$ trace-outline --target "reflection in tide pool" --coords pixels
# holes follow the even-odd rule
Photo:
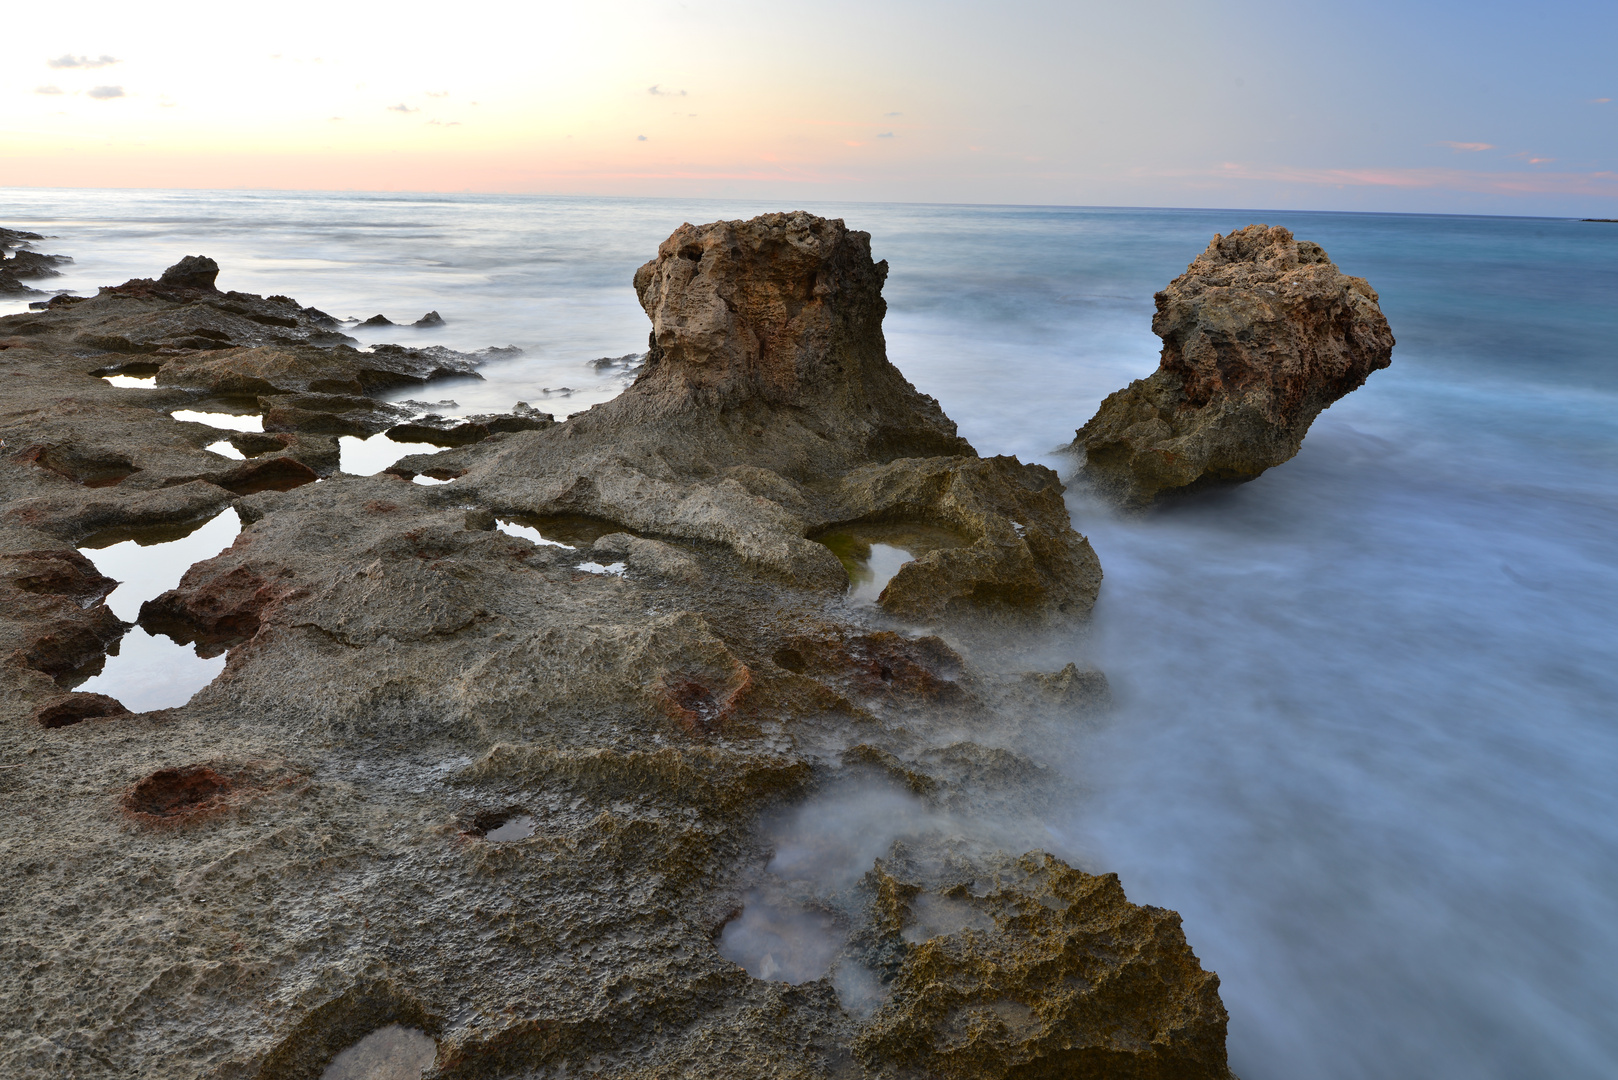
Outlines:
[[[860,523],[817,537],[818,541],[838,556],[849,576],[850,584],[847,599],[854,605],[875,605],[887,585],[903,565],[933,550],[962,546],[964,539],[945,529],[918,523]]]
[[[245,460],[245,456],[227,440],[221,440],[204,447],[207,451],[235,460]]]
[[[875,604],[888,583],[904,564],[914,560],[914,555],[906,549],[882,543],[869,544],[867,558],[850,571],[849,601],[854,604]]]
[[[115,698],[135,713],[184,705],[199,690],[210,683],[224,669],[226,655],[200,659],[191,647],[180,645],[161,635],[154,636],[138,625],[129,630],[118,644],[117,655],[109,655],[101,673],[75,688],[82,692],[105,694]]]
[[[532,815],[518,814],[493,826],[484,832],[484,839],[495,842],[512,842],[530,837],[536,832],[537,822]]]
[[[339,438],[340,470],[350,475],[369,476],[384,470],[406,456],[437,453],[446,448],[423,443],[404,443],[393,441],[385,432],[366,438],[343,436]]]
[[[126,375],[108,375],[101,377],[112,386],[123,388],[139,388],[152,389],[156,387],[155,376],[142,377]]]
[[[137,537],[97,549],[92,547],[80,549],[101,573],[121,583],[107,598],[107,604],[122,621],[134,622],[138,617],[141,604],[177,586],[184,573],[192,564],[212,557],[231,545],[240,530],[239,520],[234,512],[225,511],[195,530],[179,537],[160,533]]]
[[[418,1080],[435,1061],[437,1048],[433,1039],[418,1029],[397,1024],[392,1024],[373,1032],[335,1057],[321,1074],[321,1080]]]
[[[195,563],[212,557],[231,545],[241,528],[236,514],[227,510],[188,534],[176,536],[176,530],[156,530],[100,548],[87,547],[80,550],[103,574],[121,582],[105,600],[114,614],[128,624],[136,621],[142,604],[177,586],[185,571]],[[179,645],[164,636],[152,636],[138,626],[128,631],[118,645],[116,654],[109,654],[101,673],[77,687],[79,691],[110,695],[135,712],[181,706],[222,671],[226,657],[199,658],[191,647]]]
[[[574,550],[574,546],[543,536],[536,527],[522,525],[512,522],[501,520],[496,525],[498,530],[508,535],[528,540],[537,545],[555,546]]]
[[[263,432],[262,415],[245,415],[205,412],[193,410],[177,410],[169,414],[176,420],[199,423],[221,429],[248,432]]]

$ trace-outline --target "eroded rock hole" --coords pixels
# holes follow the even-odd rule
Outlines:
[[[796,984],[816,980],[826,975],[843,947],[845,935],[831,915],[822,911],[773,903],[760,893],[752,892],[746,897],[740,914],[725,925],[716,944],[721,955],[744,968],[753,978]]]
[[[692,679],[678,679],[667,684],[666,691],[671,702],[679,712],[681,723],[696,733],[709,734],[718,728],[723,709],[721,704],[708,687]]]
[[[537,818],[517,808],[508,809],[480,814],[474,818],[464,833],[492,842],[510,842],[528,838],[536,832]]]
[[[234,786],[231,780],[206,766],[196,765],[158,770],[137,783],[122,799],[123,808],[134,816],[151,820],[174,821],[199,816],[220,807]]]
[[[90,488],[113,487],[140,470],[127,457],[94,449],[62,446],[33,447],[23,456],[42,468]]]
[[[47,703],[36,711],[35,720],[43,727],[52,729],[69,726],[86,720],[125,715],[129,712],[122,703],[115,699],[101,694],[83,693],[73,695]]]

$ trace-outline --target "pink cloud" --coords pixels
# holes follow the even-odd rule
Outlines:
[[[1469,142],[1441,141],[1434,145],[1447,147],[1457,152],[1478,152],[1493,149],[1495,145],[1478,142]]]
[[[1444,168],[1312,169],[1289,167],[1251,167],[1225,162],[1219,168],[1202,172],[1165,172],[1152,175],[1190,178],[1251,180],[1342,187],[1386,187],[1408,189],[1440,189],[1502,195],[1575,195],[1618,199],[1618,172],[1486,172]]]

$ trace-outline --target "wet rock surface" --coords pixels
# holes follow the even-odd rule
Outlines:
[[[1157,294],[1152,329],[1165,342],[1158,371],[1109,396],[1077,435],[1071,449],[1084,457],[1084,479],[1101,493],[1124,505],[1141,507],[1163,493],[1248,481],[1295,456],[1312,421],[1332,402],[1362,385],[1371,372],[1389,366],[1394,340],[1375,293],[1365,279],[1342,274],[1319,245],[1295,239],[1286,228],[1252,225],[1214,240],[1167,289]]]
[[[32,250],[32,242],[47,239],[40,234],[26,231],[0,228],[0,296],[18,296],[45,295],[42,291],[27,285],[24,281],[61,275],[55,267],[73,262],[69,256],[43,254]]]
[[[518,409],[516,431],[477,417],[419,425],[436,436],[481,423],[487,435],[370,477],[339,474],[309,416],[382,418],[368,394],[323,383],[357,377],[355,350],[265,339],[170,355],[132,338],[213,303],[202,285],[134,282],[46,313],[0,319],[6,469],[0,476],[0,650],[4,663],[0,908],[8,920],[0,969],[0,1071],[12,1076],[313,1078],[379,1030],[411,1031],[411,1063],[431,1077],[620,1076],[1226,1076],[1216,979],[1197,965],[1172,913],[1129,905],[1115,879],[1084,874],[1029,848],[1059,783],[1038,748],[1105,708],[1105,678],[1075,665],[1031,673],[1001,641],[1088,613],[1101,574],[1048,469],[973,454],[941,411],[885,360],[880,279],[865,235],[803,213],[679,229],[635,280],[654,327],[652,355],[623,396],[563,422]],[[72,687],[125,629],[103,602],[112,584],[74,549],[92,539],[201,520],[228,505],[244,524],[233,544],[140,608],[141,627],[227,658],[222,675],[182,707],[133,716]],[[848,605],[843,564],[811,535],[864,521],[910,522],[960,539],[903,567],[874,609]],[[753,976],[718,945],[750,909],[769,926],[811,926],[820,943],[790,980]],[[222,433],[171,411],[267,405],[264,431],[232,434],[243,462],[204,451]],[[242,492],[242,468],[266,461],[323,480]],[[155,389],[115,388],[94,373],[156,362]],[[129,351],[84,339],[117,323]],[[893,814],[839,818],[869,804]],[[411,483],[428,469],[451,483]]]

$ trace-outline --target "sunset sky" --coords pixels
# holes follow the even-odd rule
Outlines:
[[[289,0],[274,5],[81,3],[13,21],[0,82],[0,186],[361,189],[1158,206],[1224,206],[1618,216],[1618,4],[1174,2],[1080,3],[821,2],[813,5],[710,2],[367,4]]]

